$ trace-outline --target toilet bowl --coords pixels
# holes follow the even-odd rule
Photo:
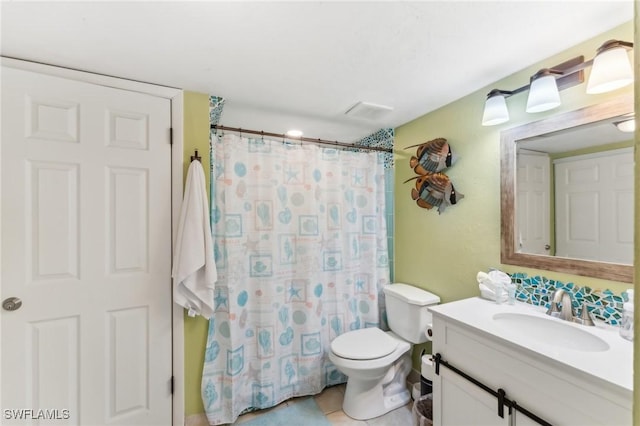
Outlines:
[[[348,377],[347,385],[343,402],[343,411],[352,418],[362,420],[380,416],[407,403],[411,397],[404,383],[411,368],[410,344],[391,332],[385,332],[376,328],[368,328],[345,333],[334,340],[331,345],[332,350],[329,354],[330,361]],[[371,347],[376,347],[374,351],[367,350]],[[356,359],[349,358],[345,356],[355,357]]]
[[[384,287],[387,310],[387,316],[391,331],[386,332],[376,328],[367,328],[347,332],[335,338],[331,343],[329,358],[334,365],[348,377],[347,385],[343,402],[343,411],[349,416],[358,420],[365,420],[380,416],[407,403],[411,396],[405,382],[411,368],[411,352],[412,344],[426,341],[425,330],[430,326],[431,318],[427,306],[439,303],[439,297],[416,287],[403,284],[394,284]]]

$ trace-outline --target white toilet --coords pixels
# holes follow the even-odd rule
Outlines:
[[[411,355],[411,345],[428,341],[425,332],[431,325],[432,318],[426,307],[440,303],[440,297],[410,285],[397,283],[384,287],[388,323],[391,331],[385,332],[377,328],[368,328],[351,331],[340,335],[331,342],[330,361],[348,377],[347,385],[343,402],[343,411],[353,419],[364,420],[380,416],[407,403],[411,397],[405,383],[412,366]]]

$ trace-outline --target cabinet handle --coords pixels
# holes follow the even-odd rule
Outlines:
[[[504,418],[504,413],[505,395],[506,395],[505,391],[501,388],[497,390],[498,408],[498,413],[499,417]]]

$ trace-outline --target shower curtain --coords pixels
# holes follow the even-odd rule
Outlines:
[[[215,315],[210,319],[202,384],[203,403],[210,424],[231,423],[244,411],[270,407],[292,397],[319,393],[324,387],[347,381],[327,358],[331,340],[346,331],[367,327],[385,327],[382,287],[390,282],[385,214],[383,155],[372,152],[357,152],[227,134],[222,136],[212,135],[212,224],[215,257],[219,276],[214,293]]]

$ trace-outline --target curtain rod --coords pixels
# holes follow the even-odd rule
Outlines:
[[[352,148],[365,150],[376,151],[391,153],[393,152],[391,148],[387,148],[368,146],[363,146],[351,143],[347,143],[320,139],[316,139],[305,137],[293,137],[281,134],[238,128],[230,127],[219,125],[211,125],[211,129],[217,129],[217,130],[237,132],[241,134],[243,133],[274,137],[299,141],[302,142],[309,142],[318,144],[329,145],[345,148]]]

